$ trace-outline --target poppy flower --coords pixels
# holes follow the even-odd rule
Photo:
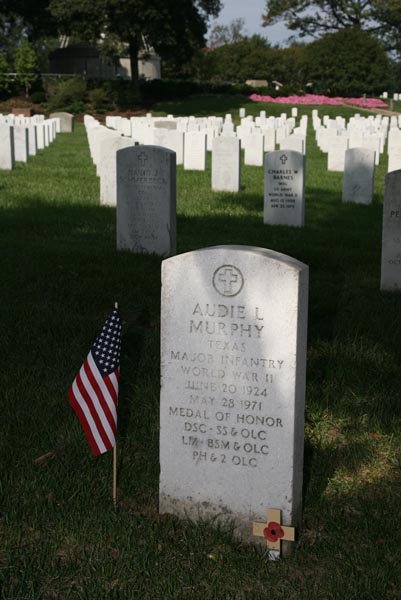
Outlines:
[[[271,542],[275,542],[279,539],[283,537],[284,537],[284,532],[279,523],[272,521],[270,521],[264,530],[263,533],[265,539]]]

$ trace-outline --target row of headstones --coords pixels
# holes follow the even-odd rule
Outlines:
[[[234,137],[241,140],[241,149],[244,149],[244,165],[263,166],[265,152],[275,151],[277,142],[281,150],[294,150],[305,154],[306,148],[307,117],[302,115],[299,127],[295,127],[295,116],[298,110],[293,107],[291,119],[283,112],[279,118],[267,117],[263,110],[254,122],[252,117],[241,116],[241,124],[235,130],[230,114],[224,118],[212,117],[198,119],[194,117],[183,117],[176,119],[171,115],[165,118],[153,118],[150,113],[145,117],[135,117],[130,120],[119,117],[108,117],[105,122],[127,136],[132,135],[141,143],[169,148],[175,152],[177,157],[177,164],[184,164],[184,169],[206,170],[206,150],[219,152],[219,144],[215,142],[218,137]],[[344,171],[346,149],[359,147],[375,150],[375,161],[377,165],[386,141],[389,119],[380,115],[366,119],[357,114],[347,123],[341,116],[331,120],[329,116],[323,116],[323,126],[317,110],[313,110],[313,122],[319,147],[328,154],[328,169],[332,171]],[[390,123],[389,146],[389,171],[401,168],[401,146],[397,119],[393,116]],[[224,182],[218,182],[215,188],[212,176],[212,189],[235,192],[239,190],[239,183],[235,183],[225,187],[220,187]],[[233,168],[236,172],[234,181],[239,182],[240,171],[237,165],[237,153],[235,149]],[[205,129],[207,131],[178,131],[191,126]],[[245,115],[245,109],[240,109],[240,114]],[[230,147],[237,148],[233,142]],[[222,143],[221,147],[229,146]],[[372,200],[366,199],[365,204]]]
[[[363,118],[357,114],[347,122],[342,116],[335,119],[326,117],[322,120],[317,116],[313,116],[313,126],[315,130],[317,143],[320,149],[328,155],[328,171],[344,171],[345,163],[345,153],[347,149],[359,147],[371,149],[375,152],[375,165],[379,164],[381,154],[384,152],[387,138],[388,136],[388,172],[401,168],[401,132],[399,128],[401,124],[401,117],[384,117],[380,115]]]
[[[28,117],[13,114],[5,115],[0,114],[0,169],[5,170],[9,170],[14,168],[16,162],[27,162],[30,156],[35,156],[39,150],[43,149],[50,145],[56,137],[57,133],[64,131],[72,131],[72,124],[73,116],[66,113],[54,113],[46,120],[44,115],[36,115],[32,117]]]
[[[305,176],[304,167],[297,166],[295,175],[302,175],[301,179],[293,176],[292,167],[284,169],[288,173],[278,173],[276,167],[272,166],[277,159],[267,153],[265,167],[266,174],[265,181],[265,222],[270,223],[302,226],[304,221],[304,209],[300,205],[300,211],[292,210],[295,203],[304,204],[303,188]],[[89,120],[92,125],[88,130],[89,142],[93,159],[97,167],[97,173],[100,177],[100,201],[104,204],[116,205],[116,161],[115,154],[116,150],[136,144],[131,138],[122,137],[119,132],[102,126],[97,122]],[[214,191],[236,192],[240,191],[241,165],[240,141],[237,137],[219,136],[212,139],[212,167],[211,171],[212,187]],[[343,184],[343,202],[352,202],[368,204],[372,203],[374,182],[374,151],[361,149],[348,152]],[[286,159],[281,156],[281,167],[285,166]],[[290,152],[291,148],[286,150],[287,155],[296,156]],[[269,212],[278,213],[274,218]],[[157,131],[169,131],[161,129]]]
[[[127,135],[132,130],[125,129],[125,123],[129,120],[116,117],[106,119],[108,123],[112,123],[119,128],[113,129],[104,126],[87,114],[84,119],[87,131],[90,150],[91,155],[100,179],[100,203],[115,205],[116,201],[115,164],[115,152],[119,149],[143,142],[143,136],[137,135],[140,141],[122,133],[124,130]],[[216,135],[212,140],[212,190],[217,191],[238,192],[240,188],[241,166],[241,142],[239,137],[226,135]],[[206,163],[205,135],[201,132],[191,132],[185,133],[163,128],[145,126],[144,131],[151,132],[153,141],[157,141],[154,145],[170,149],[175,152],[177,164],[184,154],[184,167],[193,169],[200,168],[205,169]],[[251,157],[244,162],[263,165],[264,156],[263,135],[256,134],[248,138],[259,139],[260,143],[245,145],[245,158]],[[290,138],[286,138],[279,145],[289,150],[296,150],[297,146],[291,147]],[[274,142],[271,151],[275,149],[275,131],[272,127],[272,138]],[[307,123],[302,123],[305,128]]]
[[[212,116],[203,118],[189,117],[182,117],[174,118],[172,114],[165,118],[153,118],[150,113],[145,117],[134,117],[127,119],[120,117],[106,117],[106,126],[114,129],[127,137],[132,137],[140,143],[148,145],[156,145],[168,148],[174,151],[177,157],[177,164],[183,164],[185,170],[206,170],[206,151],[213,151],[213,141],[217,136],[236,137],[241,140],[241,146],[244,151],[244,165],[263,166],[264,152],[276,150],[276,143],[282,149],[293,149],[297,151],[305,152],[305,144],[307,125],[307,116],[302,117],[299,128],[295,128],[295,117],[288,118],[285,112],[279,118],[272,117],[266,118],[266,111],[261,111],[260,115],[253,122],[253,117],[247,117],[241,118],[241,124],[235,128],[231,114],[227,114],[225,118]]]
[[[164,185],[160,189],[161,196],[172,197],[171,189],[176,189],[176,155],[170,148],[158,153],[162,148],[157,146],[145,145],[134,148],[137,144],[132,138],[122,137],[120,133],[102,126],[91,117],[85,116],[85,122],[87,129],[90,152],[100,178],[100,204],[118,205],[118,198],[125,197],[125,201],[129,206],[131,196],[144,196],[145,200],[138,200],[139,212],[149,205],[146,199],[150,196],[150,191],[158,189],[158,175],[155,182],[152,173],[159,173],[160,166],[168,157],[171,164],[165,174]],[[295,151],[266,153],[265,169],[264,222],[268,224],[282,224],[296,226],[304,226],[305,155]],[[220,136],[213,139],[212,154],[212,189],[216,191],[225,191],[238,192],[240,188],[240,141],[237,137]],[[131,236],[126,231],[123,237],[130,241],[123,242],[131,249],[138,247],[146,247],[146,243],[152,244],[153,236],[144,234],[145,226]],[[170,255],[170,233],[174,228],[170,222],[165,232],[165,249],[161,252],[151,249],[147,251]],[[121,149],[131,148],[131,152],[126,154],[127,158],[123,167],[127,172],[126,176],[119,175],[119,159],[123,156]],[[139,238],[145,237],[149,242]],[[126,193],[121,191],[126,187]],[[161,236],[155,236],[159,241]]]
[[[401,100],[401,93],[393,93],[393,100],[395,100],[396,101]],[[389,95],[387,91],[384,91],[380,96],[380,98],[387,99],[389,98]]]
[[[107,137],[102,143],[109,151],[100,163],[101,181],[103,176],[110,184],[112,172],[114,185],[110,191],[114,194],[117,207],[117,248],[140,253],[154,253],[164,256],[175,254],[176,245],[176,171],[175,154],[170,150],[152,146],[138,146],[131,140],[113,136],[113,132],[95,127],[88,127],[92,134],[101,132]],[[286,152],[278,151],[266,154],[264,205],[264,223],[303,227],[305,207],[305,156],[293,151]],[[374,175],[374,153],[370,150],[356,148],[348,150],[347,167],[344,177],[343,201],[367,203],[367,198],[372,198]],[[385,196],[383,240],[382,289],[396,289],[400,284],[398,273],[388,276],[388,266],[399,264],[397,238],[391,233],[394,221],[397,217],[397,198],[391,191],[391,179],[387,179]],[[227,154],[231,151],[237,151],[237,164],[239,165],[238,139],[224,137],[215,139],[221,150],[221,163],[218,151],[214,156],[214,173],[229,178],[232,174],[227,167]],[[386,221],[386,214],[392,214],[392,221]],[[103,192],[107,193],[107,185],[103,185]],[[230,159],[228,163],[230,168],[234,161]]]
[[[305,207],[305,157],[294,151],[267,153],[265,162],[264,199],[264,223],[294,226],[303,226]],[[88,137],[92,136],[92,152],[99,169],[101,181],[101,202],[117,205],[117,150],[137,144],[130,138],[124,138],[117,132],[101,126],[89,115],[86,119],[88,126]],[[343,182],[342,201],[368,204],[372,202],[374,185],[375,155],[373,151],[365,148],[353,148],[347,151],[346,165]],[[223,190],[235,191],[239,189],[240,157],[239,141],[232,137],[220,136],[214,140],[212,159],[212,189]],[[175,229],[175,168],[169,171],[174,174],[174,180],[171,184],[171,177],[166,179],[166,188],[164,192],[170,199],[174,188],[174,224],[170,223],[166,226],[165,241],[156,249],[161,240],[158,234],[152,233],[142,234],[146,230],[142,228],[131,229],[131,236],[127,231],[120,238],[121,247],[135,251],[155,252],[164,255],[175,253],[175,241],[171,247],[172,233]],[[140,214],[146,211],[147,184],[152,188],[154,182],[146,180],[146,169],[148,145],[130,156],[138,156],[138,165],[142,167],[142,191],[145,199],[136,204]],[[130,192],[137,196],[137,191],[122,193],[120,184],[120,192],[129,204]],[[158,168],[155,159],[150,161],[149,173]],[[391,247],[389,261],[397,260],[393,255],[396,251]],[[383,243],[387,248],[388,235],[383,235]],[[386,204],[393,206],[394,200],[388,199]],[[101,149],[100,154],[95,153],[96,146]],[[381,288],[386,289],[385,276]],[[106,198],[113,199],[109,203]],[[387,264],[384,257],[383,265]],[[162,226],[157,231],[164,230]],[[383,250],[383,256],[388,253]]]

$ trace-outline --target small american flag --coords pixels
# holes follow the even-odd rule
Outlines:
[[[84,430],[93,454],[98,455],[106,452],[115,446],[116,440],[117,418],[117,407],[122,324],[119,310],[115,307],[105,322],[101,331],[70,388],[68,394],[70,403],[77,415]]]

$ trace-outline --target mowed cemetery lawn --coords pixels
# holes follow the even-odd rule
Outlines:
[[[242,192],[235,194],[211,192],[210,153],[206,172],[189,172],[177,167],[177,253],[215,245],[235,244],[265,247],[294,257],[310,266],[303,521],[293,557],[272,563],[264,553],[238,542],[229,527],[214,528],[209,522],[193,523],[158,513],[160,257],[116,252],[115,208],[99,206],[99,187],[82,123],[73,134],[60,134],[51,146],[11,172],[0,171],[2,363],[1,368],[0,578],[2,599],[211,599],[326,599],[401,599],[401,352],[401,295],[380,292],[382,205],[387,159],[384,155],[376,172],[374,203],[370,206],[341,204],[342,174],[326,172],[327,157],[318,150],[310,127],[307,143],[305,228],[263,225],[263,168],[242,167]],[[94,459],[66,394],[114,302],[118,300],[124,320],[118,431],[118,510],[112,504],[112,452]],[[223,115],[231,111],[237,120],[239,106],[245,106],[248,114],[290,112],[290,107],[247,103],[244,99],[211,96],[157,106],[161,114]],[[350,116],[359,110],[319,107],[319,114]],[[312,107],[299,107],[299,116],[311,113]]]

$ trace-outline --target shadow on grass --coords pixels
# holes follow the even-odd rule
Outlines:
[[[308,388],[307,405],[310,409],[331,410],[340,417],[348,416],[350,422],[375,421],[383,428],[394,428],[401,410],[396,389],[401,389],[399,368],[401,342],[399,328],[394,326],[399,320],[399,300],[397,295],[379,293],[381,230],[379,206],[365,207],[338,204],[330,194],[325,211],[320,210],[322,190],[316,189],[309,194],[306,225],[303,229],[263,225],[262,216],[239,216],[221,213],[204,216],[178,216],[178,253],[218,245],[245,245],[268,248],[294,257],[310,266],[310,276]],[[144,340],[150,337],[157,340],[160,304],[160,257],[117,252],[115,244],[115,208],[81,205],[50,205],[37,198],[33,207],[27,194],[21,207],[2,209],[2,233],[0,245],[3,258],[3,281],[17,311],[26,313],[26,300],[53,308],[56,314],[63,308],[72,315],[76,313],[80,318],[101,316],[117,298],[127,321],[126,350],[127,395],[131,394],[138,382],[138,365],[148,364],[143,354]],[[257,194],[242,194],[233,199],[224,193],[216,199],[216,211],[228,204],[255,210],[261,201]],[[146,368],[153,376],[154,390],[158,390],[158,350],[152,349],[152,363]],[[128,404],[124,410],[127,423],[132,416]],[[12,308],[5,308],[11,320]]]

